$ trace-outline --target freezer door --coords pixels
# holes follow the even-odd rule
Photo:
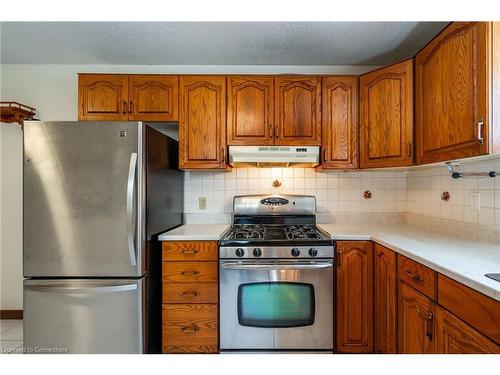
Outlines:
[[[83,277],[90,276],[135,277],[143,274],[143,253],[142,226],[137,212],[141,212],[143,182],[142,123],[64,122],[26,122],[24,129],[24,275],[28,277]]]
[[[24,280],[24,344],[27,353],[143,353],[142,324],[142,280],[118,280],[114,279],[94,280]]]

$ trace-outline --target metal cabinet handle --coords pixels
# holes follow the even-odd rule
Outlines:
[[[181,274],[184,275],[198,275],[199,273],[199,271],[182,271]]]
[[[132,101],[130,101],[129,104],[129,113],[132,113]]]
[[[274,136],[273,132],[274,128],[275,127],[271,124],[269,124],[269,137],[271,140]]]
[[[338,253],[338,262],[337,266],[338,268],[342,268],[342,250],[339,250]]]
[[[409,142],[407,148],[407,156],[410,157],[411,157],[412,153],[412,144],[413,143]]]
[[[426,321],[426,336],[431,342],[433,339],[433,316],[432,312],[429,312]]]
[[[183,250],[182,253],[185,254],[197,254],[198,252],[198,250],[194,249],[185,249],[187,250]]]
[[[137,161],[138,154],[133,152],[130,156],[129,170],[128,174],[126,194],[126,201],[127,223],[127,229],[128,227],[127,235],[128,249],[129,253],[130,263],[132,266],[136,266],[136,260],[134,240],[133,215],[134,188],[135,184],[135,180]]]
[[[125,101],[123,101],[122,109],[122,113],[125,114],[127,111],[127,102]]]
[[[193,291],[185,291],[187,292],[182,292],[181,295],[184,296],[192,296],[196,297],[199,296],[199,292]]]
[[[484,138],[482,134],[483,132],[482,130],[484,125],[484,121],[482,117],[479,122],[477,124],[477,130],[478,134],[477,135],[477,140],[479,141],[481,145],[484,144]]]
[[[276,125],[275,128],[275,138],[279,138],[279,132],[278,125]]]
[[[225,151],[225,147],[223,147],[221,148],[222,152],[222,164],[225,164],[226,162]]]
[[[421,276],[417,274],[413,274],[410,270],[405,270],[404,272],[414,281],[418,283],[423,282],[424,280]]]
[[[323,148],[323,161],[326,162],[327,161],[326,158],[326,150],[327,152],[326,148],[327,147]]]
[[[198,331],[199,331],[199,327],[198,327],[195,325],[191,326],[185,326],[181,328],[182,332],[187,333],[194,333]]]

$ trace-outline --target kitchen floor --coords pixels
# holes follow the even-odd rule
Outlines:
[[[0,320],[0,354],[7,354],[22,353],[23,339],[23,320],[12,320],[7,319],[3,320]]]

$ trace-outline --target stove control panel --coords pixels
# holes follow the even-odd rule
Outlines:
[[[313,247],[309,246],[298,246],[294,247],[290,246],[268,246],[270,247],[262,246],[257,248],[253,247],[238,247],[222,246],[220,247],[219,256],[221,259],[254,258],[287,258],[291,259],[298,258],[334,258],[334,244],[327,246],[317,246]]]

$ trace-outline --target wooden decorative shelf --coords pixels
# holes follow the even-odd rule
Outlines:
[[[18,123],[22,125],[24,120],[30,120],[34,118],[36,111],[36,109],[17,102],[0,102],[0,121],[7,123]]]

